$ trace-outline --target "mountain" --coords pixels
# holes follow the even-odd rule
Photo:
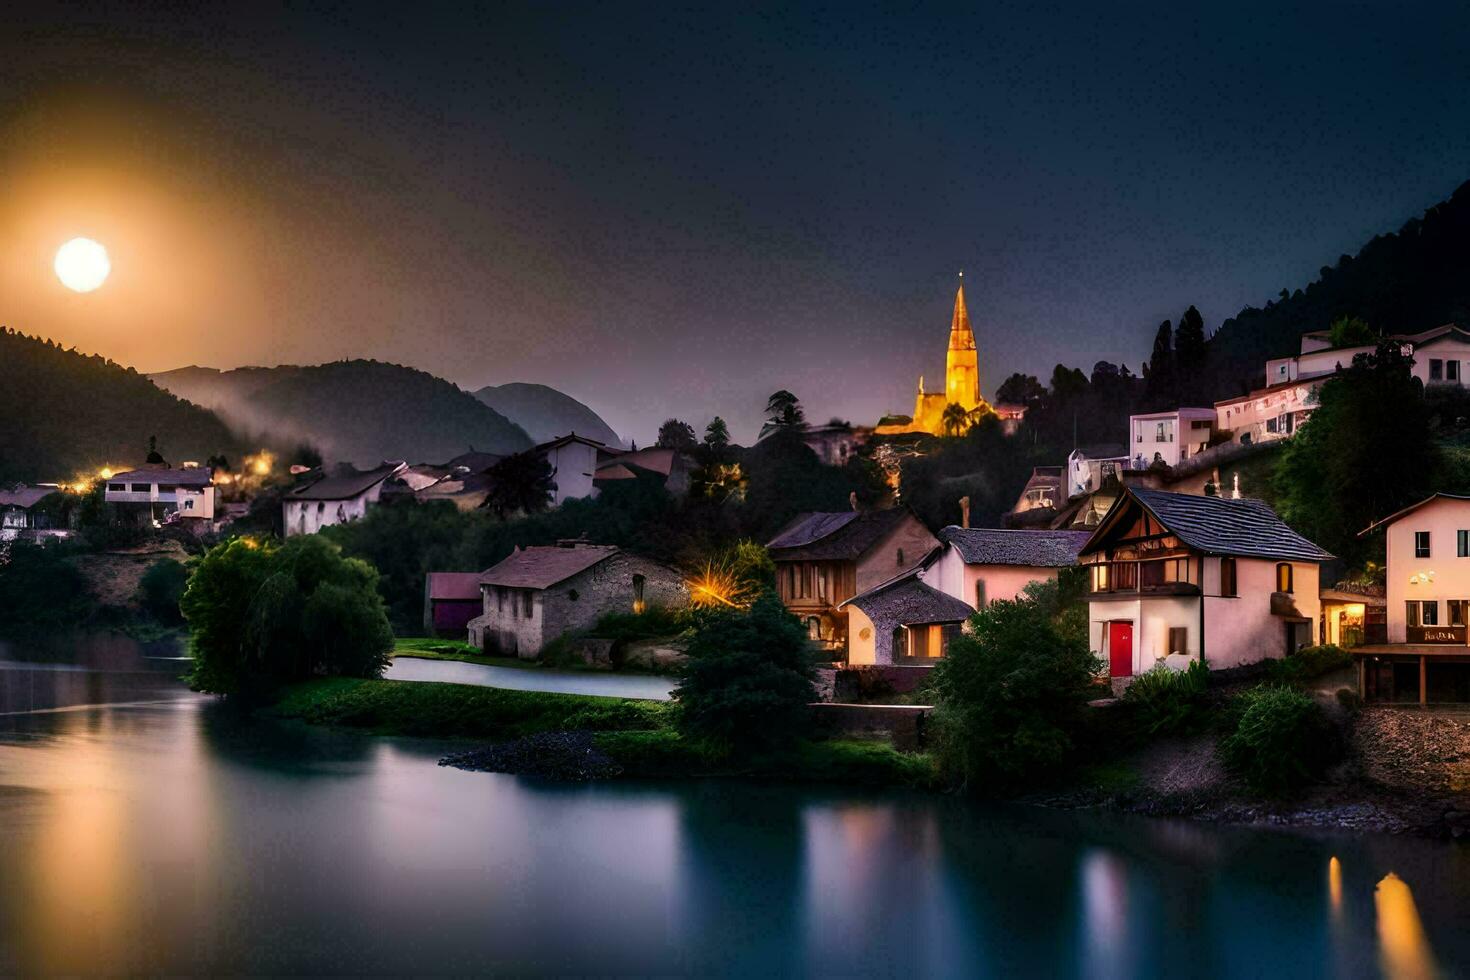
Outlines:
[[[519,424],[538,444],[572,432],[612,446],[623,446],[619,436],[589,407],[557,389],[545,385],[526,383],[509,383],[497,386],[487,386],[475,392],[473,396]]]
[[[157,437],[159,450],[171,461],[203,460],[218,452],[237,459],[246,447],[216,414],[159,389],[146,377],[100,356],[83,354],[48,341],[0,328],[0,482],[23,481],[64,482],[105,465],[120,466],[143,463],[150,435]]]
[[[530,447],[533,441],[518,425],[450,382],[408,367],[369,360],[351,360],[311,366],[250,367],[227,371],[192,366],[149,376],[161,388],[213,411],[242,432],[270,435],[277,442],[304,440],[318,448],[325,458],[367,466],[388,458],[430,463],[446,460],[471,449],[504,455]]]
[[[1242,384],[1260,387],[1265,360],[1297,353],[1302,332],[1325,328],[1342,316],[1357,316],[1384,333],[1413,333],[1451,322],[1470,323],[1470,182],[1465,182],[1446,200],[1405,223],[1397,232],[1375,236],[1354,256],[1341,255],[1334,266],[1323,266],[1316,281],[1260,308],[1247,307],[1221,325],[1208,342],[1212,397],[1225,398],[1243,393]]]

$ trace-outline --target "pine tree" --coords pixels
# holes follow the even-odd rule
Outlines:
[[[1191,305],[1182,316],[1174,335],[1174,355],[1178,370],[1186,379],[1197,380],[1200,372],[1204,365],[1207,353],[1205,331],[1202,318],[1195,306]]]

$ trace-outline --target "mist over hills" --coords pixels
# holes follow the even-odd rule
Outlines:
[[[474,392],[475,397],[516,422],[538,443],[574,432],[610,446],[621,446],[622,442],[617,433],[594,411],[586,405],[553,387],[540,384],[514,382],[495,386],[487,386]]]
[[[62,347],[50,341],[0,328],[0,483],[67,481],[106,465],[123,466],[143,463],[149,436],[157,436],[160,450],[170,461],[203,460],[219,452],[236,459],[248,447],[214,413],[159,389],[145,376],[105,358]]]
[[[413,368],[370,360],[353,360],[310,366],[249,367],[226,371],[192,366],[148,376],[158,387],[202,407],[209,408],[247,437],[269,435],[275,442],[306,441],[317,447],[326,458],[368,466],[385,459],[438,462],[470,450],[507,454],[528,448],[534,443],[522,428],[480,400],[447,381]]]

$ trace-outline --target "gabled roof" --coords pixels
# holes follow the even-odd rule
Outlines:
[[[975,610],[965,602],[931,587],[918,578],[915,570],[840,603],[839,608],[854,606],[861,610],[881,628],[885,626],[964,622]]]
[[[617,554],[619,549],[613,546],[577,544],[572,546],[533,546],[516,550],[504,560],[479,575],[479,584],[534,589],[545,589],[574,576]]]
[[[580,436],[573,432],[535,446],[532,451],[544,452],[574,443],[581,443],[604,451],[609,448],[603,442],[586,437]]]
[[[801,514],[766,545],[774,560],[855,560],[880,542],[904,520],[912,516],[905,507],[863,512],[822,512]]]
[[[1079,554],[1086,555],[1098,550],[1131,499],[1135,500],[1190,548],[1210,554],[1295,561],[1319,562],[1331,560],[1333,556],[1293,530],[1264,501],[1248,498],[1237,499],[1203,496],[1127,486]]]
[[[1376,521],[1360,532],[1359,537],[1365,536],[1373,531],[1396,521],[1440,499],[1464,501],[1470,500],[1470,496],[1459,495],[1437,492],[1428,497]]]
[[[136,469],[113,474],[106,482],[128,482],[195,485],[202,486],[212,483],[212,470],[203,466],[193,468],[151,468]]]
[[[951,525],[941,531],[940,538],[954,547],[966,564],[1003,565],[1034,567],[1068,567],[1076,564],[1078,553],[1091,537],[1091,531],[966,528]]]
[[[387,461],[368,471],[349,471],[323,477],[307,485],[294,488],[284,495],[288,499],[329,501],[349,499],[361,495],[406,466],[402,461]]]
[[[427,585],[428,595],[431,600],[478,600],[480,596],[480,573],[470,572],[432,572],[427,574]]]

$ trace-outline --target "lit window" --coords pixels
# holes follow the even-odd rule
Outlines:
[[[1293,566],[1289,563],[1280,563],[1276,566],[1277,592],[1290,593],[1294,592],[1293,585]]]

